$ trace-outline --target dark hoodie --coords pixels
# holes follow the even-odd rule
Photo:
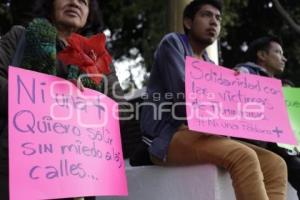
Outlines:
[[[270,76],[265,68],[262,67],[252,62],[245,62],[247,63],[243,63],[236,65],[235,70],[240,72],[243,73],[253,74],[267,77],[271,77]]]

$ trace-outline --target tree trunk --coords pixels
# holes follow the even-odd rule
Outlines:
[[[183,25],[182,23],[183,11],[185,7],[191,0],[168,0],[168,31],[171,32],[178,32],[183,33]]]
[[[290,26],[296,33],[300,34],[300,27],[293,19],[289,14],[282,6],[278,0],[272,0],[274,4],[276,9],[283,19],[286,20],[286,21]]]

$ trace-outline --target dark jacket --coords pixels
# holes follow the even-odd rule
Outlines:
[[[247,63],[242,63],[237,65],[235,68],[235,70],[236,70],[243,73],[253,74],[263,76],[268,77],[270,76],[264,68],[252,62],[245,62]]]
[[[1,132],[0,139],[0,189],[1,199],[8,199],[8,119],[8,65],[20,66],[20,65],[24,51],[25,41],[24,37],[25,35],[25,28],[21,26],[14,26],[6,35],[1,38],[0,43],[0,95],[1,93],[0,102],[0,128]],[[107,75],[108,81],[108,92],[107,96],[112,98],[119,103],[124,102],[123,96],[123,92],[118,82],[114,68],[111,64],[111,73]],[[68,74],[67,66],[62,66],[60,62],[59,66],[60,67],[56,66],[58,71],[57,73],[61,78],[66,78]],[[120,106],[120,109],[128,107],[124,104]],[[113,95],[113,90],[117,97],[115,98]],[[123,120],[121,124],[121,129],[124,124]],[[113,87],[113,84],[117,82],[117,84]],[[122,116],[126,114],[123,111]]]
[[[182,124],[186,124],[186,112],[184,103],[185,101],[185,60],[186,56],[193,56],[193,52],[188,40],[188,36],[175,33],[170,33],[165,36],[160,43],[155,53],[155,60],[152,69],[149,82],[147,86],[147,94],[143,105],[141,117],[141,127],[144,135],[143,140],[145,143],[149,145],[149,152],[158,158],[165,159],[169,143],[177,129]],[[176,115],[176,119],[172,114],[172,109],[174,109]],[[209,60],[205,54],[204,59]],[[183,103],[180,105],[175,103]]]
[[[294,150],[289,150],[279,147],[276,143],[264,142],[249,140],[243,140],[257,145],[263,147],[279,155],[284,159],[287,165],[288,169],[288,179],[292,186],[297,190],[298,198],[299,200],[300,198],[300,172],[299,174],[300,168],[300,158],[298,153]],[[247,62],[247,63],[238,64],[235,68],[238,72],[252,74],[268,77],[270,77],[270,76],[264,68],[251,62]],[[283,85],[286,85],[293,86],[293,83],[287,82],[287,80],[282,80]]]

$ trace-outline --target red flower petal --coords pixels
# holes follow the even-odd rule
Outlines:
[[[90,79],[94,81],[99,84],[102,78],[92,76],[95,74],[107,74],[111,71],[109,65],[111,64],[112,60],[111,56],[110,56],[105,47],[106,38],[104,34],[99,34],[95,35],[88,39],[78,34],[72,34],[67,40],[69,44],[65,49],[58,54],[58,58],[65,64],[68,65],[72,64],[73,65],[77,65],[81,71],[91,75]]]
[[[58,58],[66,65],[74,64],[75,65],[80,65],[82,64],[82,60],[78,58],[79,53],[74,49],[68,47],[63,51],[62,51],[58,54]]]
[[[89,78],[95,82],[96,84],[100,84],[103,75],[101,75],[101,73],[97,70],[96,66],[87,66],[85,69],[86,73],[91,76]]]
[[[69,45],[69,47],[70,45],[72,49],[73,48],[80,52],[83,51],[82,48],[83,45],[87,45],[82,43],[85,43],[85,38],[82,36],[78,34],[74,33],[72,33],[70,37],[69,36],[67,40]]]
[[[106,42],[106,38],[104,34],[98,34],[93,36],[89,39],[88,44],[88,45],[90,49],[94,49],[96,53],[100,54],[100,56],[102,52],[106,50],[105,47]]]

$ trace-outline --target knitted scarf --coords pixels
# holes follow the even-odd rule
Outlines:
[[[49,21],[45,19],[37,18],[32,21],[26,29],[25,40],[25,48],[21,66],[27,69],[51,75],[57,75],[56,69],[57,63],[57,30]],[[81,72],[78,67],[74,65],[70,65],[68,68],[68,80],[76,80],[80,75],[84,75],[84,72]],[[84,86],[101,92],[101,84],[97,84],[92,80],[86,76],[83,78],[81,78],[81,81]]]

